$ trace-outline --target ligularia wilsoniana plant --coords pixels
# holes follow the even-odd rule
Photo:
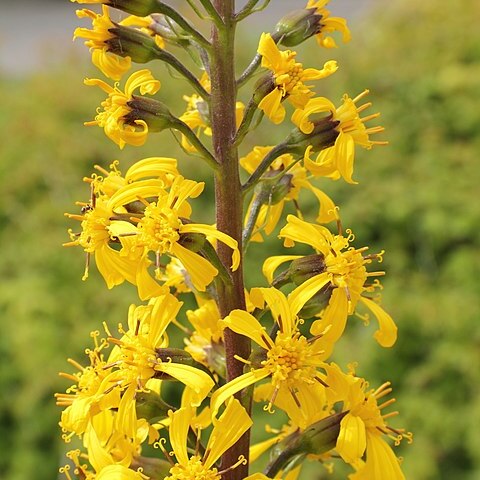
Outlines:
[[[369,91],[336,102],[319,95],[323,79],[335,74],[340,65],[328,57],[336,37],[348,43],[351,34],[344,19],[332,16],[326,8],[328,0],[310,0],[281,19],[273,31],[262,33],[250,64],[236,78],[235,25],[268,6],[269,0],[249,0],[236,10],[235,0],[189,0],[177,8],[158,0],[75,0],[84,4],[101,4],[101,11],[78,10],[77,17],[91,21],[91,28],[77,28],[73,37],[84,39],[101,78],[85,79],[85,84],[100,88],[107,95],[86,125],[99,127],[121,148],[155,142],[155,133],[170,129],[186,155],[205,160],[215,186],[215,217],[207,224],[196,221],[194,207],[206,184],[186,178],[160,142],[158,156],[143,158],[127,168],[116,161],[96,168],[89,179],[90,199],[77,203],[82,210],[66,215],[79,223],[70,229],[68,246],[81,247],[88,257],[83,279],[87,279],[93,262],[110,290],[125,281],[135,287],[139,300],[126,311],[124,319],[107,319],[93,335],[84,359],[68,360],[73,370],[60,374],[71,383],[64,393],[56,394],[57,404],[63,408],[60,424],[66,443],[78,436],[80,448],[69,450],[67,464],[59,470],[69,480],[249,480],[301,478],[305,459],[316,461],[336,478],[335,463],[348,464],[350,480],[401,480],[405,478],[393,447],[412,434],[389,423],[398,412],[387,410],[394,401],[389,381],[374,389],[353,370],[358,358],[352,358],[347,371],[332,361],[336,345],[355,316],[373,315],[377,327],[373,338],[385,349],[395,345],[398,327],[380,303],[381,272],[372,265],[383,260],[383,252],[369,253],[367,246],[353,247],[354,233],[343,229],[338,206],[321,188],[330,179],[354,183],[355,150],[387,144],[372,135],[383,132],[383,127],[369,124],[379,114],[362,114],[371,104],[361,102]],[[184,88],[176,106],[186,104],[184,113],[176,117],[162,98],[162,86],[169,78],[157,79],[146,63],[164,62]],[[256,242],[269,242],[271,256],[256,264],[264,277],[263,286],[244,276],[245,255],[255,250]],[[285,140],[275,145],[264,132],[265,143],[246,150],[244,140],[254,129],[286,128]],[[321,59],[320,65],[306,66],[292,48],[310,41]],[[178,384],[178,401],[171,405],[163,394],[165,381]],[[303,254],[274,254],[281,240],[286,248],[304,244]],[[251,445],[250,429],[267,430],[266,441]],[[302,208],[303,190],[317,201],[314,213]],[[282,429],[267,428],[278,414],[286,421]],[[111,18],[112,7],[125,13],[117,23]],[[183,298],[196,303],[196,308],[185,310]],[[180,330],[185,334],[183,342],[175,341]],[[268,453],[267,462],[256,460]],[[276,230],[279,238],[268,238]]]

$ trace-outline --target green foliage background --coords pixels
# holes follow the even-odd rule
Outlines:
[[[356,166],[357,186],[325,181],[320,185],[340,204],[344,225],[356,231],[357,246],[370,245],[373,252],[385,248],[384,304],[398,323],[400,335],[396,346],[390,350],[380,349],[371,338],[374,329],[353,321],[337,352],[337,361],[359,360],[358,373],[371,379],[372,387],[392,379],[401,413],[398,424],[415,432],[415,444],[402,449],[406,477],[414,480],[451,479],[473,480],[480,478],[480,310],[479,197],[480,171],[480,34],[476,22],[480,15],[480,3],[467,0],[456,0],[455,9],[439,7],[435,0],[396,0],[355,25],[352,44],[333,52],[342,67],[337,74],[321,83],[320,93],[337,100],[345,91],[353,95],[370,87],[375,111],[381,111],[390,147],[358,152]],[[118,157],[124,166],[140,158],[165,152],[183,157],[166,132],[152,137],[142,151],[127,147],[123,153],[107,141],[99,129],[81,128],[81,122],[90,118],[102,95],[81,85],[81,78],[90,67],[83,68],[76,63],[19,81],[0,76],[2,99],[0,114],[0,243],[1,247],[0,276],[0,479],[13,480],[54,478],[64,450],[57,426],[59,411],[54,404],[53,393],[66,387],[56,374],[67,367],[65,357],[81,358],[83,349],[89,345],[88,333],[105,319],[112,325],[124,320],[128,304],[137,300],[128,285],[108,292],[94,270],[88,282],[80,282],[84,259],[78,250],[59,247],[66,240],[64,211],[75,212],[74,201],[88,198],[88,188],[79,180],[97,163],[105,166]],[[320,52],[310,44],[299,57],[305,64],[317,65],[330,57],[331,52]],[[281,244],[274,238],[271,244],[251,247],[251,267],[258,270],[265,251]],[[178,99],[176,114],[182,110],[181,91],[176,91],[163,70],[162,96]],[[251,144],[271,143],[282,137],[272,129],[267,135],[264,121],[262,133],[248,137]],[[205,203],[194,208],[200,221],[210,221],[211,186],[203,196]],[[183,163],[185,174],[198,180],[207,176],[204,167],[191,161]]]

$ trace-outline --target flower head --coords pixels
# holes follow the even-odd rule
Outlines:
[[[326,48],[334,48],[337,46],[334,40],[330,35],[332,33],[336,31],[341,32],[343,42],[346,43],[350,41],[351,37],[350,31],[347,25],[346,20],[340,17],[331,17],[329,12],[325,7],[329,2],[331,0],[309,0],[306,9],[312,8],[316,9],[314,14],[321,16],[318,31],[315,36],[319,45]]]
[[[303,296],[294,293],[287,298],[282,292],[273,288],[258,288],[251,291],[251,299],[257,308],[262,308],[265,302],[269,307],[275,322],[275,326],[278,331],[273,339],[266,333],[265,329],[253,315],[241,310],[234,310],[221,322],[235,332],[248,337],[261,347],[261,351],[251,360],[245,360],[252,370],[229,382],[214,393],[212,397],[212,411],[215,413],[223,402],[238,391],[248,386],[268,377],[271,390],[271,395],[266,410],[270,410],[278,395],[288,399],[284,407],[288,414],[293,409],[292,416],[301,415],[303,398],[313,402],[317,391],[311,386],[317,383],[323,384],[322,375],[318,368],[323,366],[325,358],[324,351],[319,347],[318,338],[308,339],[299,332],[298,325],[301,321],[297,315],[305,300]]]
[[[311,68],[304,69],[302,64],[295,61],[296,52],[290,51],[280,51],[272,38],[269,34],[263,33],[261,37],[258,49],[258,53],[262,55],[262,66],[270,70],[272,77],[272,87],[259,103],[258,108],[262,110],[273,123],[278,124],[284,120],[285,114],[285,109],[281,103],[284,99],[288,99],[293,106],[299,109],[303,109],[309,100],[314,94],[304,82],[311,80],[315,80],[324,78],[334,73],[337,69],[337,65],[335,61],[326,62],[323,69],[319,70]]]
[[[311,159],[310,154],[311,148],[306,149],[304,162],[307,169],[316,176],[327,176],[336,179],[343,177],[348,183],[355,183],[352,178],[354,161],[355,143],[367,149],[371,149],[375,145],[384,145],[388,142],[371,140],[370,135],[383,132],[384,128],[380,126],[366,128],[365,123],[376,118],[381,114],[377,113],[362,118],[359,114],[372,105],[368,103],[359,106],[355,104],[368,94],[368,90],[366,90],[353,99],[344,94],[342,105],[337,108],[327,99],[323,97],[317,97],[310,100],[303,109],[296,110],[292,116],[292,120],[303,133],[309,134],[315,131],[315,121],[310,117],[327,112],[331,115],[326,119],[321,120],[322,124],[327,121],[337,133],[334,145],[320,151],[315,161]]]
[[[192,456],[187,449],[187,437],[190,426],[194,418],[195,410],[190,407],[183,407],[175,412],[170,412],[171,423],[169,428],[170,440],[176,460],[165,480],[220,480],[223,473],[233,469],[247,461],[241,456],[236,464],[227,466],[225,470],[219,471],[214,465],[224,452],[237,442],[240,437],[251,427],[252,421],[246,411],[236,399],[230,399],[224,412],[215,422],[203,455],[196,450]]]
[[[142,95],[149,94],[155,94],[160,88],[160,82],[154,79],[149,70],[145,69],[133,73],[126,82],[124,91],[120,90],[117,84],[113,87],[98,79],[85,79],[84,84],[91,86],[98,86],[109,96],[101,105],[104,110],[98,112],[94,121],[86,122],[87,126],[96,125],[104,129],[106,135],[121,148],[128,144],[139,146],[145,143],[150,126],[146,119],[151,118],[147,114],[152,113],[137,105],[144,97],[134,97],[134,93],[138,88]],[[151,107],[159,108],[159,104]]]
[[[299,242],[312,246],[317,254],[307,258],[301,272],[297,272],[294,262],[287,274],[293,282],[298,273],[301,281],[295,292],[299,295],[306,295],[309,299],[319,292],[325,293],[328,299],[327,305],[320,315],[320,319],[312,323],[311,332],[315,335],[324,333],[321,341],[328,352],[343,333],[348,316],[354,313],[359,302],[364,304],[378,320],[379,328],[374,336],[383,347],[390,347],[395,343],[397,336],[397,328],[392,319],[370,296],[381,286],[378,280],[370,283],[370,278],[384,275],[384,272],[368,272],[366,267],[373,259],[382,260],[382,254],[364,255],[366,247],[358,249],[349,246],[354,237],[350,231],[348,236],[334,235],[325,227],[306,222],[290,214],[287,218],[287,224],[280,232],[280,237],[284,238],[284,245],[290,247]],[[272,256],[264,263],[263,270],[269,282],[273,282],[274,271],[284,262],[302,260],[303,256],[290,256]],[[311,258],[311,269],[307,267]]]

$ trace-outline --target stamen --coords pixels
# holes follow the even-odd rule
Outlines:
[[[353,103],[356,103],[361,99],[370,93],[371,92],[367,89],[366,88],[363,92],[358,95],[353,99]]]
[[[86,369],[83,366],[74,360],[70,358],[68,358],[67,361],[69,363],[73,366],[79,370],[83,372]]]
[[[170,463],[172,467],[175,466],[175,462],[171,459],[172,454],[167,452],[163,444],[167,442],[165,438],[162,438],[153,444],[154,448],[160,448],[160,449],[166,458],[169,463]]]
[[[220,475],[222,475],[236,468],[240,465],[246,465],[248,462],[244,456],[242,455],[241,454],[238,458],[238,460],[235,464],[231,466],[226,469],[222,470],[217,473]]]

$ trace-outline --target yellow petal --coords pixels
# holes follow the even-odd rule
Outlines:
[[[188,463],[187,441],[188,432],[190,427],[190,424],[194,414],[194,409],[189,406],[185,406],[174,412],[170,411],[169,414],[171,421],[169,429],[169,438],[178,463],[185,465]]]
[[[218,270],[207,260],[196,253],[189,250],[177,243],[172,248],[172,254],[176,256],[179,259],[186,269],[195,288],[200,291],[205,291],[207,286],[213,281],[214,277],[218,274]]]
[[[258,105],[258,108],[263,111],[268,118],[275,124],[280,124],[284,120],[286,112],[285,109],[281,103],[283,96],[281,91],[277,87],[273,91],[268,94],[262,99]]]
[[[364,473],[367,478],[374,480],[388,479],[389,480],[405,480],[405,477],[401,470],[398,458],[396,457],[391,448],[383,439],[380,434],[373,434],[367,431],[367,455],[365,469]]]
[[[273,347],[273,342],[269,337],[264,327],[259,323],[257,319],[250,314],[242,310],[233,310],[221,323],[223,324],[235,332],[248,337],[258,344],[258,345],[267,350]]]
[[[363,420],[359,417],[349,413],[341,420],[340,427],[340,431],[335,448],[345,462],[352,464],[356,463],[364,454],[366,447],[366,429]]]
[[[253,370],[240,376],[225,384],[214,393],[211,398],[211,406],[212,416],[216,415],[221,405],[231,397],[243,389],[262,379],[267,377],[269,373],[266,369],[262,368],[261,369]]]
[[[175,378],[193,390],[196,395],[192,395],[192,406],[198,406],[203,401],[214,386],[214,382],[208,374],[192,366],[170,362],[163,362],[156,365],[155,370],[165,373]]]
[[[291,310],[293,314],[297,314],[309,300],[327,284],[330,280],[329,275],[326,271],[309,279],[296,288],[290,293],[288,298]]]
[[[292,314],[291,308],[284,293],[272,287],[270,288],[253,288],[250,293],[250,298],[255,305],[259,305],[261,302],[257,299],[260,295],[269,306],[274,320],[278,323],[281,332],[288,333],[292,332],[295,327],[295,318]]]
[[[128,169],[125,175],[125,179],[127,183],[135,181],[147,177],[163,177],[165,174],[178,175],[177,165],[177,161],[175,158],[163,157],[148,157],[137,162]]]
[[[206,449],[207,453],[203,462],[206,468],[210,468],[222,454],[238,441],[238,440],[251,426],[253,422],[244,408],[237,399],[231,398],[228,402],[225,411],[215,423],[214,428],[210,436]]]
[[[277,268],[282,264],[288,261],[293,260],[304,257],[300,255],[283,255],[281,256],[274,256],[267,259],[263,264],[262,271],[268,282],[271,284],[273,281],[274,274]]]
[[[377,319],[379,324],[379,329],[375,332],[374,337],[380,345],[387,348],[392,346],[395,344],[397,337],[397,328],[391,316],[383,310],[383,308],[373,301],[365,297],[361,296],[360,299],[371,311]]]
[[[228,235],[218,230],[214,227],[209,225],[201,224],[186,224],[181,226],[181,232],[184,233],[190,232],[191,233],[200,233],[206,235],[206,236],[215,238],[228,246],[233,250],[232,257],[232,272],[239,268],[238,267],[240,263],[240,253],[238,249],[238,242]]]

